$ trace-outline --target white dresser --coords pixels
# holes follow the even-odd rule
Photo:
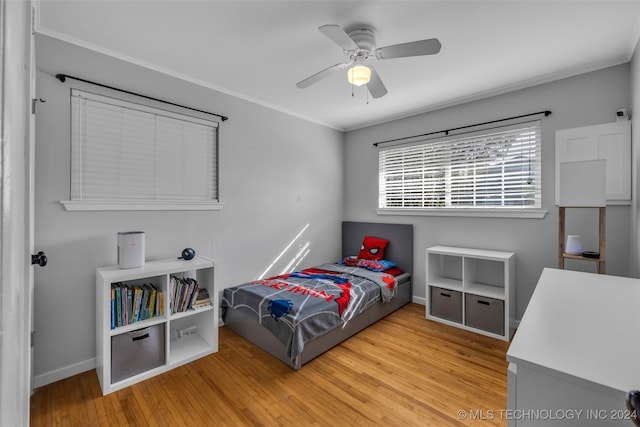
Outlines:
[[[640,280],[620,277],[545,268],[541,276],[507,353],[509,363],[508,408],[504,415],[510,426],[634,426],[624,403],[629,390],[640,389]]]

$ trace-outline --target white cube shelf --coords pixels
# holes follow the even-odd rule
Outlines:
[[[215,288],[215,274],[214,261],[199,257],[189,260],[173,260],[147,262],[140,268],[121,269],[117,266],[113,266],[96,269],[96,370],[103,394],[105,395],[207,355],[218,351],[218,294]],[[163,314],[124,325],[112,327],[111,288],[114,283],[133,285],[153,284],[157,291],[164,294]],[[154,363],[148,366],[137,367],[130,376],[113,375],[112,359],[126,359],[122,357],[112,358],[112,341],[117,340],[120,347],[132,353],[130,357],[136,357],[136,353],[145,350],[134,343],[122,344],[123,338],[134,340],[148,338],[146,333],[136,338],[136,332],[146,328],[155,328],[154,332],[161,331],[164,335],[159,338],[155,335],[158,345],[148,345],[145,351],[164,352],[164,354],[154,354]],[[208,289],[211,304],[203,307],[172,313],[170,305],[171,276],[196,279],[200,287]],[[114,367],[122,371],[123,367]]]
[[[512,332],[511,323],[515,317],[515,254],[510,252],[442,246],[434,246],[426,250],[426,318],[508,341]],[[461,316],[439,316],[438,313],[461,313]]]

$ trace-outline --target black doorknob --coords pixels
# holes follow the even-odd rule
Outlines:
[[[48,261],[47,257],[44,252],[41,251],[34,255],[31,255],[31,263],[32,265],[37,264],[42,267],[46,266],[46,265]]]

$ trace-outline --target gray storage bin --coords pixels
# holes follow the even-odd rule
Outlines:
[[[135,375],[165,364],[165,323],[160,324],[113,336],[111,339],[111,382],[115,383]]]
[[[504,335],[504,301],[492,298],[480,296],[472,294],[465,294],[465,325],[500,335]]]
[[[462,323],[462,297],[460,292],[437,287],[431,287],[430,303],[431,315],[440,318],[459,323]]]

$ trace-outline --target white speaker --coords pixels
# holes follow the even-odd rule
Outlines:
[[[117,232],[117,254],[118,264],[121,269],[126,269],[140,267],[144,265],[145,261],[145,233],[141,231],[131,231],[127,232]]]

